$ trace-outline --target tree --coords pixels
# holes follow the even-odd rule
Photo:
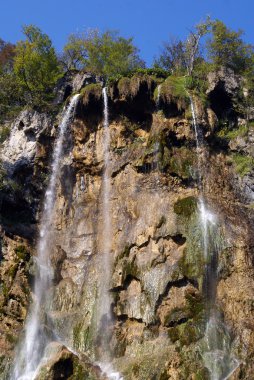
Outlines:
[[[211,60],[216,66],[223,66],[228,67],[232,69],[237,73],[242,73],[246,71],[252,64],[253,48],[251,45],[245,44],[242,38],[243,32],[240,30],[234,31],[226,27],[226,25],[221,20],[216,20],[212,26],[212,37],[207,41],[208,56]]]
[[[189,32],[190,33],[185,44],[185,51],[186,63],[188,75],[192,75],[193,70],[194,68],[194,64],[196,59],[201,58],[199,52],[200,46],[200,42],[201,38],[205,36],[209,31],[212,25],[212,22],[209,16],[207,16],[205,21],[201,22],[195,26],[194,30]]]
[[[15,54],[15,45],[8,43],[4,41],[0,38],[0,74],[4,74],[3,73],[12,71],[13,67],[13,63]]]
[[[77,69],[80,68],[108,77],[126,73],[138,67],[144,67],[144,62],[138,57],[138,49],[133,44],[133,38],[129,38],[127,39],[119,36],[118,32],[109,30],[101,34],[98,30],[91,30],[87,32],[77,35],[71,35],[64,49],[65,55],[69,61],[69,67]]]
[[[23,26],[23,32],[26,37],[25,41],[18,42],[16,48],[16,55],[14,59],[14,72],[28,102],[31,103],[39,102],[43,100],[47,100],[51,97],[53,88],[60,75],[60,70],[56,54],[51,41],[47,35],[42,33],[40,29],[33,25]]]
[[[185,72],[186,70],[185,43],[180,40],[176,38],[171,38],[169,42],[164,42],[163,44],[163,48],[162,52],[160,56],[156,61],[155,59],[155,65],[173,73]]]
[[[174,73],[179,71],[185,73],[187,70],[187,74],[191,76],[193,71],[195,62],[200,60],[202,57],[200,53],[200,41],[202,37],[206,35],[209,31],[211,27],[212,23],[209,16],[208,16],[205,21],[201,22],[195,26],[193,30],[189,34],[186,41],[176,40],[178,39],[173,39],[169,42],[164,43],[164,49],[161,55],[155,64]]]

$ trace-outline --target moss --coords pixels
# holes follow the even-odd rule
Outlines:
[[[137,73],[135,73],[131,78],[129,77],[122,77],[119,81],[117,85],[119,92],[120,96],[125,98],[129,97],[131,98],[135,97],[138,93],[141,87],[141,86],[145,85],[146,86],[148,90],[152,90],[152,88],[156,85],[156,81],[157,81],[155,77],[141,72]]]
[[[6,333],[6,338],[10,344],[11,343],[13,345],[15,345],[18,341],[18,337],[12,334],[8,333]]]
[[[73,362],[73,374],[71,375],[72,376],[67,378],[70,380],[80,380],[84,379],[89,380],[98,380],[98,378],[95,374],[91,373],[93,372],[93,369],[90,370],[82,365],[76,357]]]
[[[177,215],[189,218],[192,214],[196,212],[198,203],[197,198],[196,198],[192,196],[188,196],[190,197],[183,198],[178,200],[174,205],[174,211]]]
[[[178,339],[179,341],[179,332],[178,327],[171,327],[170,329],[169,327],[168,334],[168,335],[170,339],[173,342],[171,343],[175,343]]]
[[[21,245],[17,246],[14,250],[14,251],[17,257],[21,260],[25,261],[29,261],[30,259],[30,254],[27,249],[24,245]]]
[[[120,96],[126,97],[127,96],[131,93],[131,79],[127,77],[122,77],[119,81],[117,85]]]
[[[243,155],[243,154],[236,153],[231,155],[231,158],[233,162],[236,172],[241,176],[239,177],[243,177],[251,172],[254,168],[254,159],[250,156]]]
[[[102,88],[101,84],[95,83],[97,84],[90,84],[84,87],[81,91],[81,96],[83,100],[84,105],[88,105],[91,100],[93,99],[97,101],[99,101],[102,97]]]
[[[186,89],[187,79],[186,77],[170,76],[161,84],[160,92],[161,98],[165,103],[172,103],[172,102],[176,104],[179,110],[181,110],[186,109],[189,103],[189,97],[188,93]],[[159,94],[155,95],[156,96]]]
[[[192,177],[193,172],[193,168],[195,165],[196,158],[196,154],[189,149],[185,147],[180,147],[182,148],[175,148],[173,149],[172,154],[169,160],[169,168],[170,172],[172,172],[176,174],[180,177],[184,179],[188,179]]]
[[[83,349],[86,350],[90,348],[92,346],[93,342],[93,336],[92,329],[88,326],[89,327],[85,328],[82,322],[80,322],[74,327],[73,332],[73,339],[74,347],[79,348],[82,346]]]

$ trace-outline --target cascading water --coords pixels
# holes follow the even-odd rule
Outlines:
[[[110,156],[110,138],[109,119],[108,98],[107,89],[105,86],[102,91],[104,107],[104,138],[103,142],[104,154],[104,169],[102,181],[102,189],[103,193],[102,204],[102,233],[103,255],[101,262],[101,273],[103,273],[103,281],[100,285],[99,296],[99,307],[98,320],[100,328],[100,348],[101,352],[99,356],[100,362],[99,364],[104,374],[106,374],[109,379],[114,380],[123,380],[120,374],[114,371],[110,362],[111,358],[110,357],[109,342],[111,335],[109,330],[112,323],[111,303],[111,299],[109,291],[112,266],[111,250],[112,246],[111,210],[110,209],[110,174],[109,170]]]
[[[226,380],[230,374],[232,374],[239,365],[238,361],[234,358],[231,352],[231,337],[218,312],[216,306],[217,273],[218,259],[218,247],[216,243],[216,238],[218,234],[218,227],[216,223],[216,216],[207,210],[203,193],[203,173],[204,151],[202,144],[202,136],[198,126],[194,103],[190,96],[191,111],[192,115],[193,125],[195,133],[197,156],[197,176],[199,193],[199,210],[202,241],[203,257],[205,265],[204,282],[203,287],[207,305],[207,319],[206,330],[202,345],[202,354],[205,365],[210,372],[211,380]]]
[[[160,106],[161,92],[161,85],[162,84],[158,85],[158,88],[156,102],[156,107],[157,111],[159,110]]]
[[[110,201],[110,186],[109,163],[110,158],[109,154],[110,146],[109,114],[108,107],[108,99],[107,90],[106,86],[103,90],[104,114],[104,123],[103,144],[104,164],[104,168],[102,182],[102,237],[101,241],[103,248],[103,256],[101,262],[103,265],[102,269],[104,274],[103,279],[103,283],[100,284],[100,307],[99,318],[102,318],[105,324],[106,328],[111,319],[110,306],[110,302],[109,289],[111,266],[111,224]],[[100,323],[103,321],[99,321]]]
[[[70,103],[65,111],[59,127],[59,134],[54,148],[50,180],[45,196],[38,241],[36,262],[37,268],[37,275],[35,281],[33,303],[26,323],[24,339],[19,347],[12,377],[12,380],[32,380],[36,374],[36,370],[43,356],[44,349],[49,340],[47,329],[50,326],[47,326],[46,301],[47,292],[50,288],[53,276],[53,272],[50,259],[50,246],[53,232],[52,225],[54,214],[54,205],[57,181],[59,177],[61,160],[63,152],[63,142],[66,131],[78,101],[79,95],[75,95],[71,100]],[[44,313],[44,321],[41,319]]]

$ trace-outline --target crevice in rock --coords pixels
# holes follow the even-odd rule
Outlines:
[[[123,169],[127,168],[125,167],[129,165],[129,162],[127,162],[122,165],[116,170],[112,172],[111,177],[114,178],[123,171],[125,170]]]
[[[186,242],[186,236],[185,238],[182,234],[178,234],[174,236],[171,236],[171,238],[177,245],[181,246],[185,244]]]
[[[185,287],[191,282],[186,278],[185,277],[181,279],[176,281],[169,281],[166,287],[164,292],[161,294],[156,302],[155,307],[155,313],[161,304],[163,300],[168,294],[171,288],[174,287],[179,287],[177,288],[184,287]]]

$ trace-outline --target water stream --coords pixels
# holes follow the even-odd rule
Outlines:
[[[195,133],[197,157],[197,178],[199,193],[199,198],[198,202],[199,208],[199,215],[202,239],[203,258],[205,265],[203,286],[203,290],[206,301],[206,313],[207,321],[205,335],[202,344],[202,354],[205,366],[209,371],[211,380],[226,380],[230,374],[232,374],[239,365],[237,359],[232,355],[231,350],[232,341],[229,332],[222,319],[220,314],[217,309],[216,300],[217,286],[218,248],[216,240],[219,233],[216,216],[207,208],[205,200],[203,187],[204,183],[203,179],[204,175],[205,150],[201,131],[198,124],[196,115],[195,106],[192,98],[190,98],[193,125]]]
[[[111,253],[112,247],[112,228],[110,200],[111,188],[110,167],[109,169],[110,161],[110,140],[109,117],[108,96],[106,87],[104,87],[102,92],[104,108],[103,115],[104,113],[104,128],[103,141],[104,163],[104,168],[102,182],[102,243],[103,249],[101,261],[102,266],[101,269],[101,273],[103,273],[102,280],[100,285],[99,308],[99,316],[100,351],[99,364],[104,374],[111,380],[123,380],[120,374],[114,370],[111,363],[111,359],[109,343],[111,336],[112,319],[110,288],[110,282],[112,271],[112,257]]]
[[[46,302],[48,304],[48,291],[51,285],[53,277],[53,271],[50,259],[51,242],[53,231],[52,225],[54,217],[54,207],[56,191],[56,187],[59,177],[63,152],[63,144],[66,131],[71,120],[80,95],[75,95],[71,100],[67,108],[65,109],[63,117],[59,127],[59,132],[54,149],[51,167],[51,174],[47,190],[46,190],[40,226],[39,235],[37,246],[37,252],[36,263],[37,271],[34,285],[33,302],[26,322],[24,338],[19,347],[16,356],[15,365],[12,377],[12,380],[30,380],[34,378],[38,366],[43,356],[44,350],[50,339],[49,334],[50,328],[47,324]]]

